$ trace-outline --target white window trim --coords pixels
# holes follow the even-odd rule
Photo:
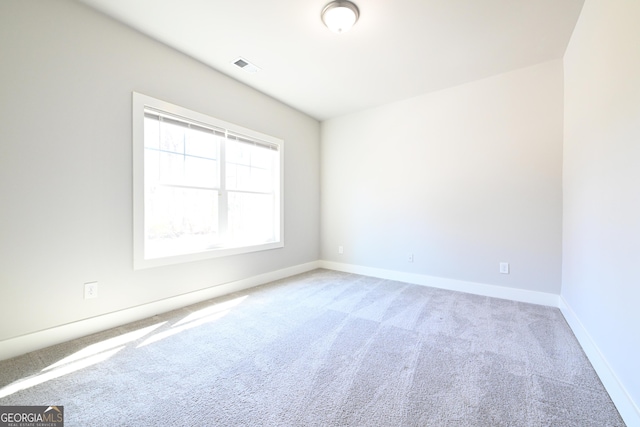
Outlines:
[[[133,181],[133,258],[135,270],[196,261],[280,248],[284,247],[284,141],[280,139],[200,113],[140,93],[132,92]],[[145,209],[144,202],[145,198],[144,181],[144,111],[146,107],[166,112],[170,114],[209,125],[214,127],[226,129],[230,132],[243,135],[277,145],[280,159],[279,202],[279,228],[275,233],[280,238],[273,242],[249,246],[212,249],[199,252],[151,259],[145,259],[145,230],[144,217]]]

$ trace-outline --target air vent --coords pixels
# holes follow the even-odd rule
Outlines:
[[[256,66],[245,59],[240,57],[233,61],[233,64],[240,68],[249,73],[255,73],[259,71],[260,69]]]

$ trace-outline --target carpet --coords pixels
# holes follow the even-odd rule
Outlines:
[[[314,271],[215,299],[0,362],[0,405],[64,405],[65,426],[572,426],[581,427],[625,426],[617,411],[558,308],[522,303],[326,270]]]

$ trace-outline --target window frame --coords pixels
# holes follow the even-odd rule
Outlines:
[[[133,169],[133,261],[135,270],[223,257],[280,248],[284,247],[284,140],[268,135],[167,102],[136,92],[132,92],[132,127]],[[229,135],[241,135],[271,144],[277,147],[279,162],[278,166],[279,180],[275,189],[276,202],[275,241],[245,246],[223,247],[205,249],[200,251],[154,258],[145,258],[145,171],[144,167],[145,159],[144,123],[146,108],[165,113],[171,116],[182,118],[186,121],[225,130]],[[225,169],[219,167],[220,173]],[[224,163],[220,158],[220,164]]]

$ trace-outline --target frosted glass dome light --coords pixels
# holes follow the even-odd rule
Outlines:
[[[359,15],[359,11],[356,5],[349,1],[333,1],[325,6],[321,15],[324,23],[332,32],[341,33],[348,31],[357,22]]]

